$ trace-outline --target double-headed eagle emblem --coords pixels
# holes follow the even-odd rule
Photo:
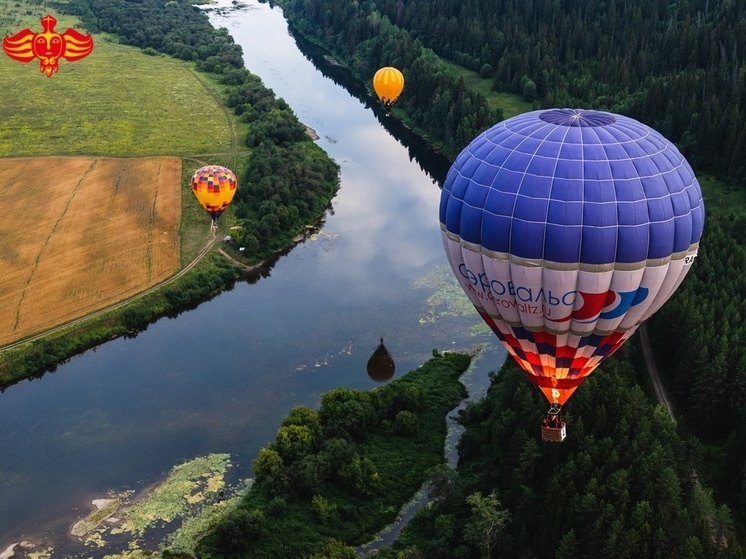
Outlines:
[[[93,50],[93,40],[90,34],[84,35],[74,29],[68,28],[62,35],[54,30],[57,21],[52,15],[47,15],[41,19],[43,30],[40,34],[36,33],[27,28],[9,37],[3,38],[3,50],[10,58],[25,63],[31,62],[35,57],[40,59],[40,71],[50,77],[59,70],[59,59],[64,58],[69,61],[77,61],[87,56]]]

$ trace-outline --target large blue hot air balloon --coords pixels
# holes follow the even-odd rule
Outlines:
[[[588,110],[554,109],[526,113],[503,121],[478,136],[458,155],[447,176],[441,193],[440,220],[443,242],[451,267],[468,297],[514,358],[552,404],[550,419],[559,419],[558,410],[582,381],[671,296],[688,272],[698,250],[705,215],[701,189],[689,164],[673,144],[644,124],[622,115]]]

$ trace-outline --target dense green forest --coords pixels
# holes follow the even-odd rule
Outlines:
[[[581,0],[359,0],[280,0],[287,17],[300,30],[332,50],[366,82],[379,66],[392,65],[401,69],[407,81],[401,104],[415,122],[445,146],[448,155],[454,155],[477,133],[497,122],[480,95],[466,91],[462,83],[433,53],[494,79],[494,90],[520,93],[537,107],[580,107],[616,111],[647,123],[675,142],[696,169],[739,178],[746,177],[746,22],[746,4],[729,0],[658,0],[585,2]]]
[[[669,558],[690,559],[742,557],[744,552],[735,537],[733,522],[727,506],[717,505],[710,492],[698,483],[692,469],[692,451],[661,406],[654,405],[639,385],[645,385],[644,366],[634,364],[635,349],[628,344],[588,379],[567,405],[568,438],[561,444],[541,443],[537,431],[547,403],[512,361],[507,361],[484,399],[468,407],[460,419],[467,429],[459,444],[460,460],[458,469],[436,477],[435,504],[419,512],[392,549],[377,554],[377,559],[464,559],[533,557],[562,559],[577,558]]]
[[[742,203],[729,210],[713,209],[710,213],[696,264],[676,294],[650,321],[659,363],[666,376],[679,413],[686,423],[686,429],[692,432],[700,442],[695,461],[712,483],[719,498],[724,500],[733,511],[743,537],[746,520],[746,368],[746,223],[746,209]]]

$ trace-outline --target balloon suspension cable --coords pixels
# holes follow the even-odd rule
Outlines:
[[[547,413],[547,421],[552,420],[551,423],[561,423],[561,418],[560,413],[561,409],[561,405],[559,402],[560,392],[555,387],[551,391],[553,400],[551,403],[549,411]]]
[[[561,416],[561,406],[558,402],[553,402],[548,410],[544,425],[553,428],[559,428],[563,422]]]

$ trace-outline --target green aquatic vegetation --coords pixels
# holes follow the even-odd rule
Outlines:
[[[414,285],[415,289],[424,288],[434,290],[426,300],[418,320],[419,324],[431,324],[448,317],[467,317],[472,316],[478,318],[472,305],[455,279],[449,265],[438,265],[430,268]]]
[[[152,559],[157,556],[151,552],[137,548],[133,549],[130,549],[126,551],[119,554],[115,554],[105,555],[103,559]]]
[[[134,534],[141,534],[148,528],[160,522],[169,522],[180,516],[186,516],[207,499],[215,497],[225,486],[225,473],[231,464],[229,454],[214,454],[198,458],[174,467],[164,482],[159,485],[142,500],[125,510],[121,526],[112,530],[112,533],[130,532]]]
[[[131,502],[133,492],[129,491],[116,496],[116,501],[123,503],[115,518],[110,519],[114,526],[104,523],[85,535],[85,544],[90,547],[104,548],[111,544],[111,536],[128,535],[127,549],[106,555],[104,559],[139,559],[145,557],[159,557],[162,552],[149,548],[144,542],[147,538],[146,531],[180,519],[180,524],[172,528],[159,545],[160,549],[166,548],[173,554],[194,554],[197,540],[213,526],[224,520],[239,504],[251,487],[253,479],[242,480],[237,486],[226,486],[225,475],[231,465],[229,454],[214,454],[193,459],[172,468],[165,480],[149,492],[144,498]]]
[[[240,503],[251,487],[253,480],[245,480],[228,498],[205,506],[198,515],[185,518],[180,528],[166,538],[166,547],[174,554],[181,553],[193,555],[196,553],[196,545],[198,538],[205,534],[209,528],[223,521]]]
[[[469,334],[474,337],[479,336],[488,335],[492,333],[492,331],[488,325],[483,321],[479,319],[479,322],[469,328]]]

